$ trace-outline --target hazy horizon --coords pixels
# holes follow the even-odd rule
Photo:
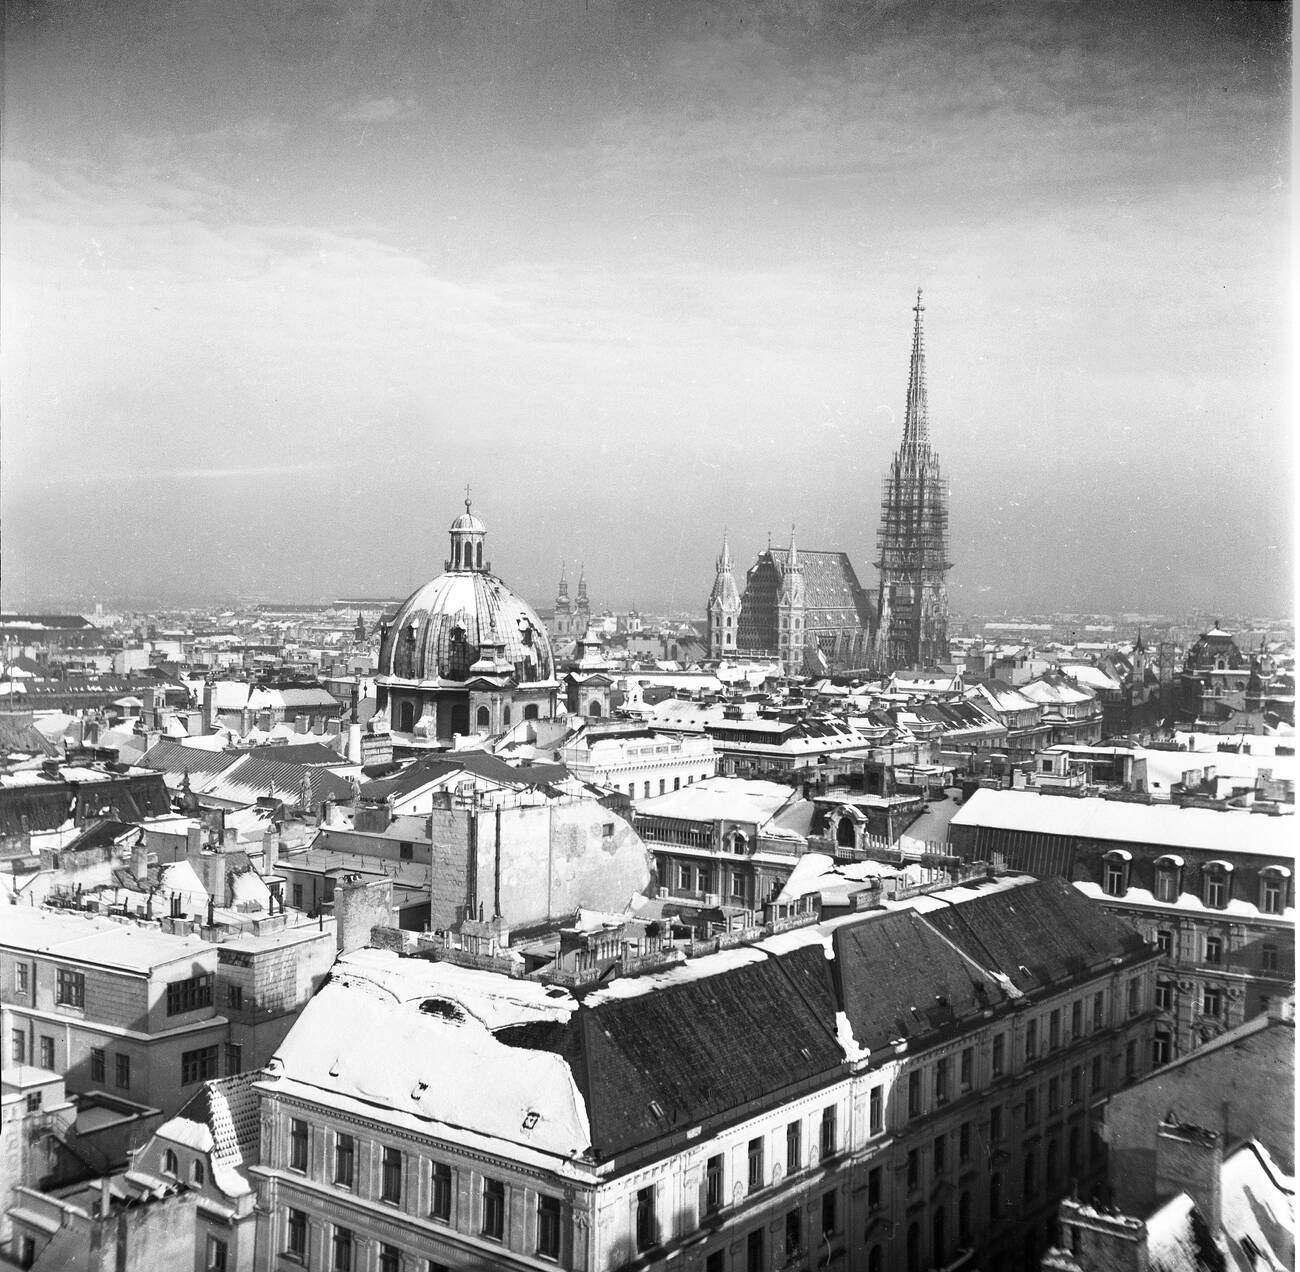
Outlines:
[[[552,596],[562,561],[585,564],[594,607],[703,610],[725,525],[740,573],[768,541],[845,550],[871,588],[881,480],[901,429],[914,290],[925,287],[931,435],[951,485],[952,609],[1290,613],[1293,603],[1289,254],[1289,7],[1251,4],[897,3],[427,3],[341,0],[248,6],[120,0],[64,6],[36,0],[7,6],[4,67],[0,604],[11,610],[36,597],[403,596],[438,571],[468,481],[496,572],[529,599]]]

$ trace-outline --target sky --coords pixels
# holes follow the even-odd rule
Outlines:
[[[596,608],[703,611],[724,527],[742,566],[773,540],[846,551],[871,587],[882,478],[901,433],[915,289],[924,288],[931,436],[949,480],[953,609],[1288,613],[1293,604],[1288,9],[1270,4],[824,0],[265,0],[8,0],[0,178],[0,604],[174,602],[244,597],[402,596],[440,571],[468,483],[496,573],[536,603],[552,597],[562,562],[584,565]]]

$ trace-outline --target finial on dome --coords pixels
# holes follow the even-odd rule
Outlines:
[[[468,514],[471,510],[471,492],[469,483],[467,483],[465,489],[465,509]]]

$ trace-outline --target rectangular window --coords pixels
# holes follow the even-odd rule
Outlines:
[[[1083,1005],[1082,1000],[1075,1000],[1071,1007],[1071,1036],[1076,1039],[1082,1035],[1083,1031]]]
[[[1209,908],[1221,909],[1225,907],[1227,902],[1227,880],[1224,874],[1218,872],[1207,875],[1205,883],[1205,903]]]
[[[1172,1009],[1173,991],[1173,983],[1168,981],[1157,981],[1155,988],[1155,1007],[1161,1011],[1168,1011]]]
[[[96,1047],[90,1049],[90,1073],[91,1081],[102,1083],[106,1081],[106,1053],[104,1049]]]
[[[240,1074],[243,1070],[242,1059],[242,1045],[227,1043],[225,1047],[225,1070],[228,1075]]]
[[[832,1235],[838,1230],[837,1199],[837,1193],[833,1190],[829,1190],[822,1195],[821,1216],[821,1233],[826,1236]]]
[[[908,1074],[908,1111],[909,1117],[918,1116],[921,1112],[921,1073],[915,1070]]]
[[[968,1121],[961,1124],[959,1135],[959,1162],[963,1164],[971,1161],[973,1138],[972,1123]]]
[[[403,1163],[401,1150],[391,1147],[384,1147],[382,1154],[381,1201],[396,1204],[401,1203]]]
[[[228,1266],[228,1248],[226,1242],[214,1236],[209,1235],[206,1242],[205,1265],[205,1272],[227,1272]]]
[[[1005,1035],[999,1034],[993,1038],[992,1047],[991,1069],[994,1077],[1002,1076],[1005,1068]]]
[[[485,1179],[483,1185],[483,1207],[481,1232],[483,1236],[496,1240],[501,1240],[504,1232],[505,1208],[505,1186],[502,1180]]]
[[[712,1252],[706,1256],[705,1263],[705,1272],[725,1272],[726,1252],[723,1250]]]
[[[946,1152],[946,1135],[941,1134],[935,1137],[933,1144],[932,1163],[933,1173],[936,1177],[941,1176],[947,1169]]]
[[[949,1060],[945,1057],[938,1060],[934,1070],[934,1095],[936,1105],[942,1105],[947,1103],[949,1099],[949,1090],[950,1068]]]
[[[1038,1102],[1036,1089],[1031,1088],[1025,1092],[1024,1101],[1024,1122],[1026,1126],[1031,1126],[1037,1123],[1038,1117]]]
[[[308,1125],[305,1121],[293,1118],[290,1122],[290,1143],[289,1164],[290,1168],[303,1171],[307,1170],[308,1160]]]
[[[803,1250],[801,1214],[799,1209],[795,1208],[787,1212],[785,1222],[785,1243],[787,1256],[792,1259],[797,1258],[801,1255]]]
[[[968,1090],[973,1086],[973,1079],[974,1047],[965,1047],[960,1054],[959,1069],[959,1083],[963,1091]]]
[[[1140,981],[1139,977],[1132,977],[1127,984],[1127,1013],[1130,1017],[1138,1014],[1140,1006]]]
[[[678,887],[679,891],[690,891],[692,882],[692,872],[690,866],[679,864],[677,873],[678,877]]]
[[[802,1167],[802,1122],[797,1120],[788,1123],[786,1133],[786,1174],[796,1174]]]
[[[1126,1044],[1125,1057],[1125,1075],[1127,1081],[1133,1081],[1137,1075],[1137,1040],[1131,1040]]]
[[[332,1245],[333,1260],[332,1264],[333,1272],[352,1272],[353,1266],[353,1236],[352,1231],[344,1228],[336,1227],[333,1234]]]
[[[910,1191],[919,1188],[920,1178],[920,1155],[918,1150],[913,1149],[908,1152],[906,1162],[906,1170],[907,1186]]]
[[[1061,1014],[1058,1008],[1049,1014],[1049,1049],[1057,1049],[1061,1044]]]
[[[1283,912],[1285,896],[1284,882],[1280,877],[1274,874],[1264,874],[1262,882],[1261,910],[1269,914],[1279,914]]]
[[[1048,1110],[1049,1114],[1059,1111],[1061,1103],[1060,1096],[1060,1081],[1058,1077],[1053,1077],[1048,1081],[1047,1096]]]
[[[349,1189],[354,1187],[355,1173],[355,1138],[350,1134],[338,1133],[335,1142],[335,1155],[334,1184]]]
[[[409,861],[413,860],[413,843],[406,841],[399,841],[399,859],[405,861]]]
[[[212,1006],[212,991],[213,977],[209,975],[199,975],[183,981],[168,984],[166,988],[166,1015],[171,1016],[201,1009]]]
[[[1206,964],[1219,965],[1223,964],[1223,939],[1218,936],[1206,936],[1205,941],[1205,955],[1204,960]]]
[[[869,1170],[867,1182],[867,1202],[869,1210],[875,1210],[880,1208],[882,1203],[882,1170],[878,1166]]]
[[[989,1131],[990,1141],[996,1143],[1001,1141],[1003,1137],[1003,1110],[1001,1105],[996,1105],[990,1111]]]
[[[1173,939],[1172,931],[1167,929],[1159,929],[1156,933],[1156,945],[1158,954],[1166,958],[1172,957]]]
[[[302,910],[303,906],[303,885],[295,882],[292,886],[292,906],[296,909]]]
[[[1167,904],[1175,903],[1178,899],[1178,890],[1179,880],[1178,871],[1167,866],[1163,867],[1157,865],[1155,881],[1155,900]]]
[[[657,1223],[655,1211],[655,1185],[648,1185],[638,1190],[636,1198],[635,1231],[636,1246],[638,1251],[644,1251],[654,1246],[657,1242]]]
[[[1025,1037],[1025,1058],[1027,1062],[1032,1060],[1036,1057],[1038,1048],[1038,1023],[1037,1018],[1027,1021]]]
[[[1104,992],[1097,992],[1093,999],[1092,1027],[1094,1031],[1103,1029],[1105,1024],[1105,1011]]]
[[[748,1166],[748,1190],[752,1193],[762,1188],[764,1172],[764,1139],[760,1137],[749,1140],[747,1152]]]
[[[218,1077],[218,1049],[215,1045],[181,1053],[181,1085],[187,1085]]]
[[[386,1243],[381,1243],[379,1254],[379,1272],[399,1272],[400,1266],[400,1253],[397,1247]]]
[[[712,867],[707,866],[701,866],[698,871],[699,885],[699,891],[703,893],[711,893],[713,889]]]
[[[1153,1066],[1159,1066],[1169,1063],[1172,1058],[1172,1036],[1167,1030],[1156,1030],[1153,1041]]]
[[[1270,943],[1264,943],[1261,949],[1261,970],[1269,972],[1276,972],[1280,970],[1280,963],[1277,946]]]
[[[39,1041],[39,1049],[40,1067],[49,1070],[53,1070],[55,1066],[55,1039],[51,1036],[40,1036]]]
[[[666,790],[666,783],[665,779],[659,779],[659,794],[661,795],[665,794]]]
[[[243,1007],[243,987],[238,985],[228,983],[226,989],[226,1008],[236,1011],[242,1011]]]
[[[1104,1057],[1098,1055],[1093,1057],[1091,1067],[1091,1084],[1094,1095],[1105,1088]]]
[[[121,1089],[129,1089],[131,1084],[131,1071],[130,1056],[122,1054],[115,1054],[115,1086]]]
[[[1104,889],[1107,895],[1118,897],[1124,896],[1126,891],[1125,882],[1125,863],[1120,860],[1111,859],[1105,863],[1104,876]]]
[[[724,1157],[720,1154],[709,1158],[706,1165],[706,1213],[714,1213],[721,1209],[723,1204],[725,1183],[724,1166]],[[798,1122],[791,1125],[797,1127]]]
[[[26,1064],[26,1035],[22,1029],[13,1029],[11,1036],[11,1058],[15,1064]]]
[[[869,1099],[869,1130],[872,1135],[879,1134],[883,1129],[883,1087],[878,1085],[870,1088]]]
[[[28,978],[29,969],[26,963],[19,962],[15,964],[15,992],[24,995],[28,994],[28,987],[29,983]]]
[[[307,1250],[307,1216],[305,1212],[290,1208],[287,1213],[286,1236],[286,1253],[301,1260],[305,1258]]]
[[[1207,985],[1203,990],[1202,1003],[1202,1011],[1203,1015],[1216,1018],[1220,1016],[1223,1006],[1223,989]]]
[[[444,1162],[434,1162],[432,1170],[431,1216],[435,1219],[446,1222],[451,1219],[452,1201],[452,1176],[450,1166]]]
[[[537,1252],[539,1256],[556,1260],[560,1258],[562,1242],[562,1204],[559,1198],[539,1194],[537,1206]]]
[[[1072,1066],[1070,1077],[1070,1101],[1071,1105],[1079,1103],[1082,1097],[1082,1090],[1083,1074],[1081,1065]]]
[[[84,1007],[85,977],[83,973],[60,968],[57,972],[56,985],[56,1003],[80,1008]]]
[[[747,1236],[746,1255],[746,1266],[747,1272],[766,1272],[764,1232],[762,1228],[751,1231]]]
[[[821,1143],[820,1152],[823,1159],[834,1155],[838,1150],[837,1123],[837,1111],[836,1106],[832,1105],[824,1108],[821,1120]]]

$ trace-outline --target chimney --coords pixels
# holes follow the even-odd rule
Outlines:
[[[210,897],[215,903],[224,907],[226,903],[226,863],[224,854],[219,850],[207,850],[202,853],[197,864],[203,884]]]
[[[362,758],[361,739],[361,727],[358,723],[349,724],[347,735],[346,757],[349,762],[357,764],[361,763]]]
[[[187,827],[186,857],[191,859],[196,858],[203,848],[203,828],[200,822]]]
[[[262,836],[263,856],[263,874],[268,877],[275,873],[278,866],[279,852],[279,842],[277,832],[274,827],[268,827]]]
[[[310,717],[306,715],[296,715],[294,727],[297,734],[304,735],[309,732]]]
[[[1102,1212],[1071,1198],[1061,1201],[1058,1213],[1059,1243],[1044,1259],[1042,1268],[1058,1272],[1148,1272],[1149,1262],[1146,1224],[1124,1214]]]
[[[100,1203],[99,1212],[101,1217],[107,1218],[111,1213],[111,1177],[106,1175],[101,1178],[100,1185]]]
[[[344,877],[336,888],[334,896],[334,910],[336,921],[337,948],[340,954],[369,946],[372,927],[396,927],[393,915],[393,891],[391,878],[367,881],[361,875],[351,874]]]
[[[1221,1235],[1221,1183],[1223,1160],[1223,1144],[1221,1135],[1205,1128],[1176,1121],[1170,1114],[1158,1127],[1156,1146],[1156,1195],[1161,1202],[1182,1192],[1187,1193],[1209,1228],[1211,1236],[1216,1239]]]

